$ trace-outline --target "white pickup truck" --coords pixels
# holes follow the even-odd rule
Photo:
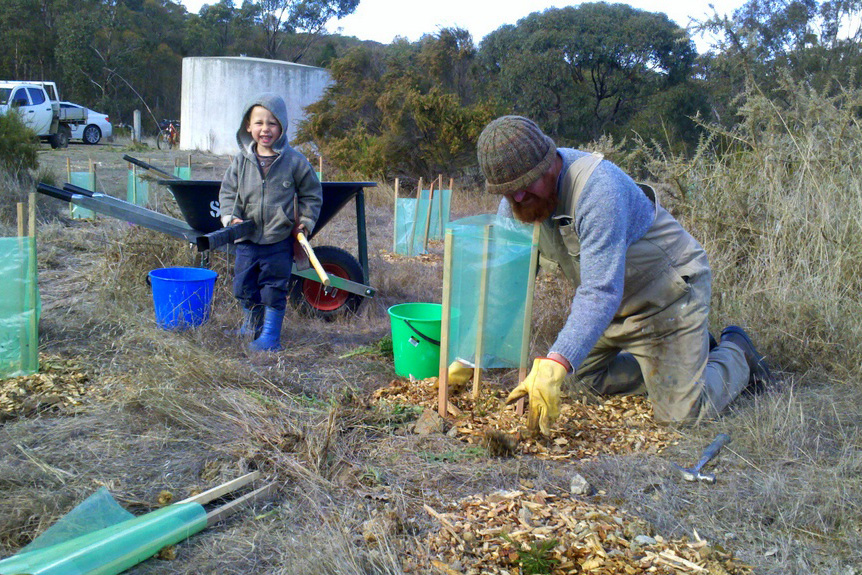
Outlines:
[[[87,109],[61,108],[57,89],[54,82],[42,82],[6,81],[0,80],[0,114],[5,114],[11,109],[16,111],[30,128],[34,130],[41,140],[50,142],[52,148],[66,148],[71,138],[71,126],[75,124],[87,124]]]

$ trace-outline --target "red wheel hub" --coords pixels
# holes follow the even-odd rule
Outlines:
[[[349,292],[335,288],[330,288],[327,294],[324,287],[321,283],[304,278],[302,288],[303,298],[314,308],[323,311],[333,311],[344,305],[350,295]],[[347,271],[337,264],[327,263],[320,263],[329,276],[330,275],[345,279],[350,279]]]

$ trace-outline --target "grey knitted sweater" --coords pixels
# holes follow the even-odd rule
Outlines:
[[[581,247],[580,258],[580,278],[567,320],[549,351],[564,356],[576,370],[613,319],[622,301],[627,248],[642,237],[654,222],[655,206],[633,180],[614,164],[605,160],[596,168],[582,191],[575,210],[575,226]],[[588,153],[572,149],[558,149],[563,161],[563,167],[557,182],[558,195],[563,193],[562,184],[564,175],[573,162]],[[499,215],[512,217],[511,205],[503,197],[498,211]]]

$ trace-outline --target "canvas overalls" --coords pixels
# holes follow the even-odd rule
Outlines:
[[[578,379],[598,394],[648,394],[653,406],[655,420],[663,422],[693,421],[715,416],[731,402],[748,383],[749,369],[743,353],[737,346],[724,342],[710,352],[707,325],[711,293],[711,273],[705,251],[659,203],[654,191],[649,186],[640,185],[655,207],[655,221],[644,236],[629,247],[626,253],[624,288],[621,304],[610,324],[576,372]],[[580,283],[580,244],[575,228],[575,211],[579,197],[589,177],[602,160],[600,154],[591,154],[575,161],[565,173],[560,190],[560,204],[554,216],[542,223],[539,244],[540,254],[559,265],[564,275],[576,288]]]

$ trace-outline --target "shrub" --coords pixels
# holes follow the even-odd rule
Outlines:
[[[731,129],[707,125],[708,134],[693,159],[674,158],[653,149],[651,170],[658,181],[666,182],[664,202],[708,251],[713,272],[712,328],[717,331],[729,323],[740,323],[752,329],[763,351],[783,367],[798,371],[824,368],[832,373],[858,375],[862,370],[862,301],[857,297],[862,287],[862,222],[859,205],[862,173],[858,159],[862,152],[862,127],[857,118],[862,103],[862,89],[846,89],[833,96],[786,79],[782,98],[768,98],[755,89],[744,95],[740,109],[741,121]]]
[[[21,171],[34,170],[38,166],[37,153],[39,146],[39,140],[35,133],[23,123],[18,114],[14,113],[8,113],[0,116],[0,168],[17,175],[21,175]]]

